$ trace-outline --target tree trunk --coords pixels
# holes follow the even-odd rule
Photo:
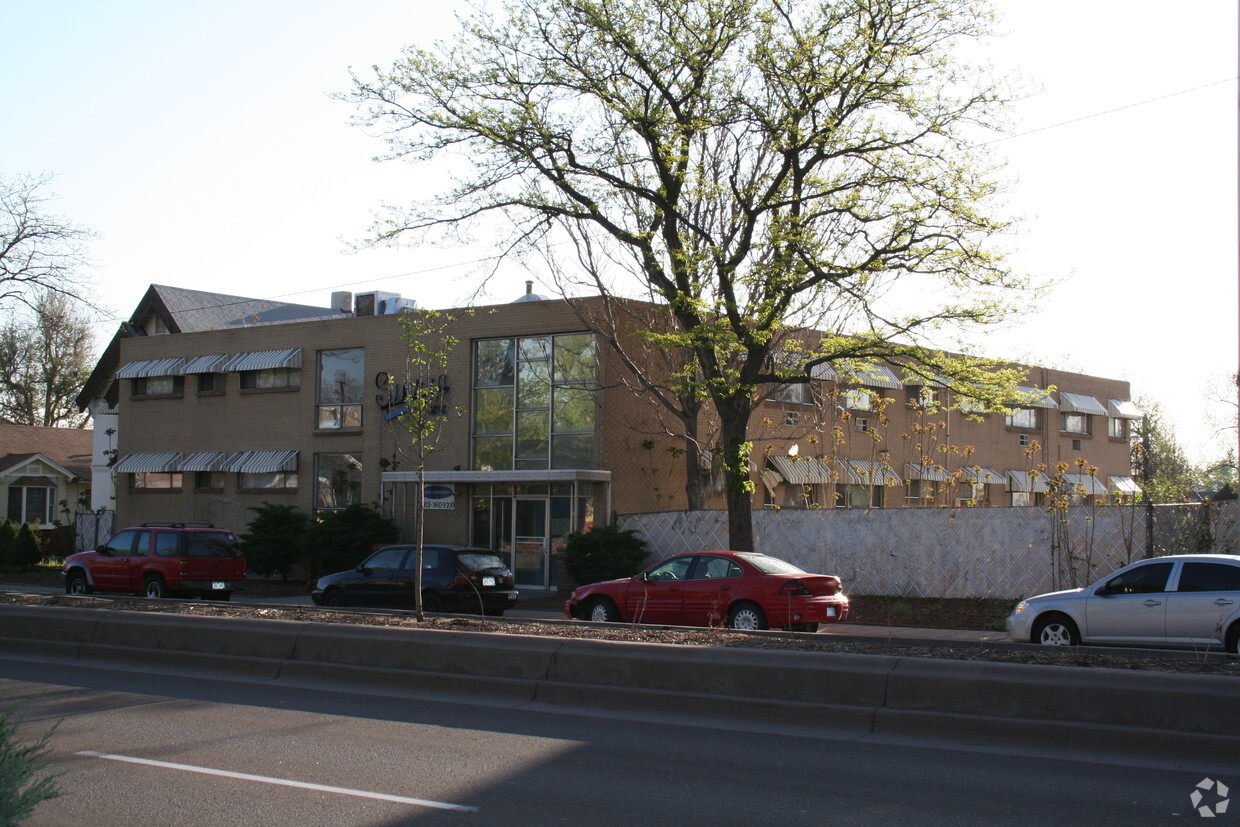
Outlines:
[[[753,483],[750,476],[749,458],[752,446],[747,437],[750,410],[748,397],[719,400],[716,405],[720,418],[721,435],[727,479],[726,486],[726,498],[728,514],[729,549],[737,551],[754,551],[752,504]]]

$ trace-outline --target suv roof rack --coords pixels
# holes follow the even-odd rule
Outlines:
[[[144,522],[141,527],[162,527],[185,528],[215,528],[214,524],[206,523],[172,522]]]

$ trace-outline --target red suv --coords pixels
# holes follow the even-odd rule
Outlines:
[[[67,594],[87,594],[93,591],[106,592],[138,593],[153,598],[199,595],[206,599],[229,600],[233,591],[245,588],[247,568],[245,559],[234,533],[206,524],[180,523],[148,523],[141,526],[122,530],[95,551],[77,553],[66,558],[62,572]]]

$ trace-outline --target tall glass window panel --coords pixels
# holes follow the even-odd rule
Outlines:
[[[513,433],[514,399],[514,390],[510,387],[482,388],[475,391],[475,435],[509,435]]]
[[[517,467],[546,468],[548,459],[550,433],[547,413],[545,409],[530,411],[517,411],[516,453]]]
[[[573,382],[592,383],[596,381],[597,373],[597,363],[594,338],[592,334],[570,334],[555,337],[554,357],[556,382]]]
[[[475,387],[487,387],[512,386],[514,374],[514,357],[512,340],[479,341],[476,346],[475,367]]]
[[[475,469],[480,470],[513,470],[513,438],[509,436],[488,436],[486,437],[476,437],[474,442],[475,458]]]
[[[319,352],[318,405],[318,418],[317,427],[324,429],[361,428],[364,377],[363,372],[364,348]]]
[[[359,456],[348,454],[320,454],[315,456],[315,507],[319,510],[330,510],[343,509],[350,505],[361,502],[361,480],[362,464]]]

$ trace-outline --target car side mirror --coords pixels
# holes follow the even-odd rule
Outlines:
[[[97,553],[109,556],[111,555],[111,550],[104,544],[100,544],[96,549]]]
[[[372,571],[363,564],[359,564],[355,568],[356,571],[364,575],[369,575]]]
[[[1109,589],[1107,584],[1103,584],[1094,591],[1095,596],[1108,596],[1112,593]]]
[[[638,579],[639,579],[643,582],[652,582],[649,572],[643,572],[638,575]]]

